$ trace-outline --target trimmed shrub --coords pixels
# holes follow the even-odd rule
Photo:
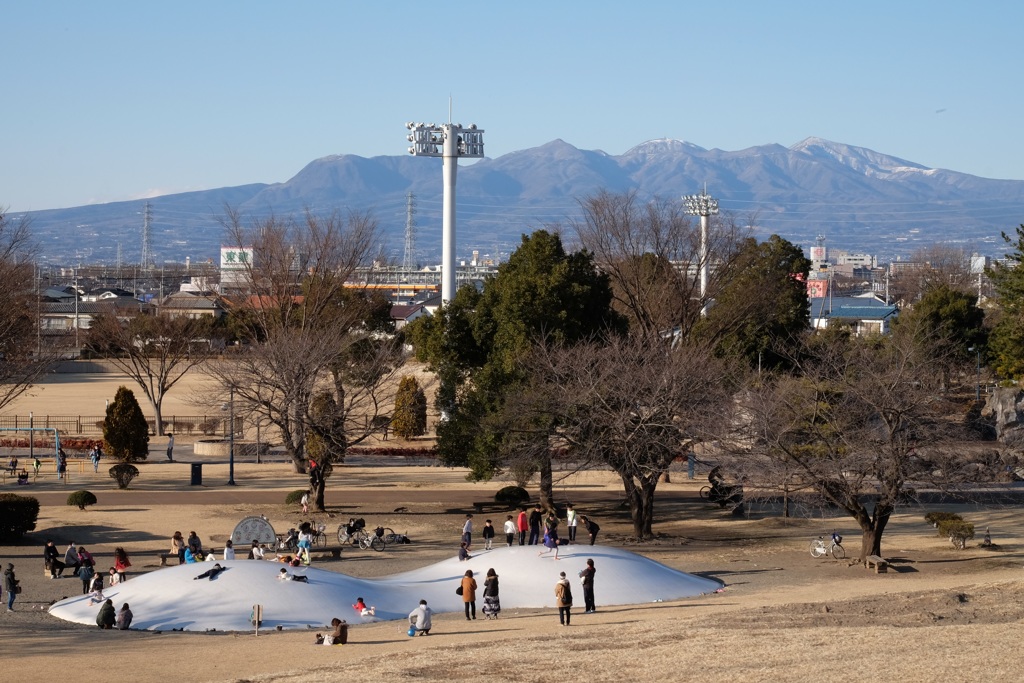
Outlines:
[[[948,537],[953,546],[958,549],[965,549],[967,541],[973,539],[975,534],[975,528],[973,523],[966,522],[961,519],[957,520],[948,519],[939,522],[939,531],[941,536]]]
[[[516,504],[529,501],[529,493],[523,488],[519,486],[506,486],[496,493],[494,498],[496,503],[506,503],[510,505],[516,505]]]
[[[116,479],[119,489],[127,489],[132,480],[140,474],[139,469],[135,466],[129,463],[120,463],[111,467],[108,472],[110,477]]]
[[[302,496],[308,493],[309,490],[303,489],[301,490],[294,490],[288,493],[285,499],[285,504],[290,505],[295,505],[300,504]]]
[[[35,529],[40,507],[38,500],[33,497],[21,496],[14,494],[5,493],[0,495],[0,539],[5,541],[14,540]]]
[[[80,490],[69,494],[66,505],[71,506],[76,506],[81,510],[85,510],[87,506],[97,504],[97,497],[91,492],[87,490]]]
[[[938,511],[927,513],[924,517],[926,522],[938,528],[943,521],[957,520],[961,521],[963,520],[962,516],[956,513]],[[940,536],[944,535],[940,530],[939,534]]]

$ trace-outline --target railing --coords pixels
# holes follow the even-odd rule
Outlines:
[[[63,435],[102,436],[102,426],[105,416],[65,416],[35,415],[31,417],[26,415],[0,415],[0,432],[12,429],[26,429],[32,427],[38,429],[55,428]],[[229,419],[227,415],[163,415],[164,432],[186,435],[227,435],[229,427]],[[235,415],[235,435],[243,434],[244,424],[244,417]],[[155,419],[147,418],[151,435],[155,433]]]

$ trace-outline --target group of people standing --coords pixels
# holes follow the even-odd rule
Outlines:
[[[528,513],[524,507],[520,507],[514,522],[512,515],[507,516],[504,528],[507,546],[512,546],[518,536],[518,545],[535,545],[542,543],[550,549],[557,547],[559,539],[557,530],[559,522],[558,518],[552,513],[545,517],[539,503]],[[576,544],[577,530],[581,525],[586,532],[590,545],[594,545],[600,528],[596,523],[585,515],[579,515],[572,504],[566,506],[566,524],[569,544]]]

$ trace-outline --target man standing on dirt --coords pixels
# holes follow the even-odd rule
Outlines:
[[[173,461],[174,436],[173,433],[167,432],[168,439],[167,450],[166,452],[168,461],[174,462]]]

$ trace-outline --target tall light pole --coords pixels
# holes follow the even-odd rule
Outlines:
[[[459,124],[448,123],[439,125],[410,122],[405,125],[411,131],[407,138],[412,145],[408,149],[409,153],[416,156],[443,157],[443,211],[442,234],[442,303],[450,302],[454,297],[456,289],[455,255],[456,241],[456,182],[458,158],[484,158],[483,132],[473,123],[466,129]]]
[[[701,317],[706,317],[708,311],[707,292],[709,261],[708,228],[708,220],[711,215],[719,214],[718,201],[706,193],[706,188],[699,194],[682,196],[688,214],[699,216],[701,229],[700,242],[699,270],[700,274]]]

